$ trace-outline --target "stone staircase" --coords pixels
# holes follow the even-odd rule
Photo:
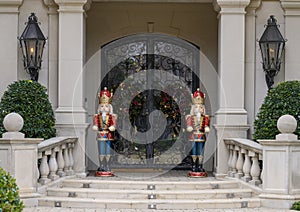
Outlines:
[[[151,180],[119,179],[118,177],[110,178],[102,178],[89,177],[82,179],[77,178],[71,179],[65,179],[57,185],[47,189],[47,194],[38,200],[39,206],[74,208],[120,209],[166,209],[170,210],[175,209],[183,209],[216,208],[252,208],[260,207],[260,201],[250,189],[242,188],[238,182],[230,180],[217,180],[211,177],[203,179],[185,178],[164,180],[156,179]]]

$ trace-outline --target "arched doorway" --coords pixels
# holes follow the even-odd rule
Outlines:
[[[174,37],[158,34],[139,34],[125,37],[114,41],[107,44],[102,47],[101,56],[101,85],[99,90],[105,87],[114,92],[119,91],[119,98],[113,101],[114,110],[118,115],[118,129],[115,133],[115,141],[112,146],[114,150],[114,154],[112,167],[125,168],[170,168],[174,167],[181,168],[188,168],[190,161],[189,153],[191,148],[190,144],[181,132],[184,127],[183,119],[190,107],[188,104],[182,108],[181,103],[187,103],[187,100],[183,100],[179,104],[178,98],[185,98],[200,85],[199,74],[199,48],[196,46],[184,40]],[[134,135],[138,132],[146,132],[152,127],[151,123],[158,123],[160,118],[158,115],[149,116],[155,110],[161,110],[166,120],[166,127],[154,141],[147,137],[144,142],[137,142]],[[130,126],[126,126],[124,113],[122,102],[127,98],[131,98],[128,110]],[[164,84],[165,90],[156,89],[155,84]],[[124,131],[131,139],[124,137]],[[184,88],[188,88],[189,92],[185,92]],[[181,137],[180,142],[177,142],[179,136]],[[145,89],[145,86],[151,89]]]

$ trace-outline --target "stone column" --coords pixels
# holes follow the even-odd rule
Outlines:
[[[17,69],[18,61],[18,57],[19,45],[17,37],[19,36],[18,29],[18,23],[19,6],[22,4],[23,0],[0,0],[0,28],[4,30],[0,34],[0,53],[1,75],[0,94],[0,98],[1,98],[8,85],[12,82],[17,80],[17,76],[18,68]]]
[[[251,138],[254,131],[255,109],[255,93],[256,65],[256,55],[257,49],[256,51],[257,46],[256,37],[256,9],[261,5],[261,0],[252,0],[246,9],[246,16],[245,41],[245,69],[245,108],[248,114],[248,122],[251,127],[248,133],[248,138]]]
[[[288,42],[286,42],[285,60],[285,81],[290,80],[296,80],[300,79],[300,71],[299,73],[300,67],[299,54],[300,44],[298,36],[294,36],[300,34],[300,0],[281,0],[281,5],[285,12],[285,36],[288,40]]]
[[[216,176],[226,176],[228,169],[227,160],[228,162],[228,152],[222,138],[235,137],[245,138],[249,127],[247,124],[247,113],[244,107],[244,101],[245,84],[244,80],[245,76],[245,8],[250,2],[250,0],[241,0],[237,1],[231,0],[217,0],[217,3],[220,9],[219,14],[219,41],[218,72],[219,76],[218,91],[218,98],[219,108],[216,114],[216,123],[215,127],[217,132],[217,139],[218,145],[216,159]]]
[[[295,201],[300,200],[300,162],[300,140],[292,133],[296,130],[297,124],[296,120],[293,116],[285,115],[278,118],[277,126],[281,134],[277,135],[275,140],[261,140],[259,141],[263,147],[263,193],[260,195],[262,207],[281,208],[289,209]]]
[[[38,197],[37,190],[38,171],[37,164],[37,146],[43,139],[24,138],[24,134],[19,132],[23,126],[23,118],[19,114],[15,113],[9,113],[4,119],[3,123],[5,128],[8,132],[4,133],[0,139],[0,165],[4,170],[8,172],[14,177],[19,188],[20,197],[25,201],[25,205],[30,205],[38,203],[34,200],[28,198]],[[32,201],[36,202],[37,203],[32,203]]]
[[[48,91],[49,99],[52,105],[54,111],[55,110],[56,110],[58,106],[58,14],[57,9],[58,11],[58,5],[55,4],[54,0],[43,0],[46,6],[47,4],[48,8],[48,28],[49,26],[48,35],[48,62],[49,66],[48,77]]]
[[[57,134],[60,136],[75,136],[79,138],[79,140],[74,149],[74,171],[80,175],[85,176],[85,150],[86,130],[88,126],[86,122],[86,111],[83,106],[84,104],[84,72],[83,68],[84,40],[84,19],[83,14],[84,12],[83,7],[87,0],[54,0],[59,6],[58,12],[59,12],[59,37],[58,67],[59,71],[58,78],[58,107],[56,111],[56,122]]]

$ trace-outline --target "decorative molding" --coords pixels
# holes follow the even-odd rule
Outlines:
[[[213,0],[213,2],[212,2],[214,10],[219,13],[221,9],[217,2],[217,0]]]
[[[217,0],[217,4],[223,9],[224,8],[245,8],[248,4],[249,6],[250,1],[251,0]]]
[[[251,0],[250,4],[246,7],[247,14],[252,15],[256,15],[256,9],[260,7],[262,1],[260,0]]]
[[[55,2],[54,0],[43,0],[44,4],[48,7],[48,14],[51,15],[51,14],[53,15],[58,13],[58,6]]]
[[[282,7],[285,12],[285,16],[300,16],[300,0],[280,0],[281,4]]]
[[[91,0],[94,2],[114,2],[121,3],[125,2],[126,3],[130,2],[137,3],[169,3],[212,3],[213,0]]]
[[[19,6],[22,5],[23,1],[24,0],[0,0],[0,13],[19,13]]]
[[[92,0],[87,0],[87,3],[84,5],[84,9],[86,13],[90,8],[91,8]]]
[[[218,6],[222,9],[218,12],[221,14],[245,14],[245,9],[250,2],[250,0],[216,0],[217,5],[216,6],[214,2],[214,8],[217,12],[218,10]]]
[[[79,13],[83,13],[84,11],[83,7],[87,2],[89,0],[54,0],[57,5],[58,3],[59,7],[58,12],[62,13],[63,12]]]

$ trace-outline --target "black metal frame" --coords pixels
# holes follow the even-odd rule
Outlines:
[[[262,36],[258,42],[260,47],[263,61],[263,70],[264,68],[266,82],[269,90],[271,89],[274,83],[274,78],[278,73],[280,70],[286,40],[284,39],[279,30],[278,27],[277,21],[273,15],[271,15],[267,23],[266,28]]]
[[[34,13],[31,13],[31,14],[28,19],[27,25],[19,39],[20,43],[20,46],[22,50],[24,67],[27,72],[30,76],[32,80],[37,81],[39,76],[39,71],[41,68],[42,59],[43,51],[46,41],[46,39],[41,30],[39,26],[38,20]]]
[[[199,70],[199,49],[187,42],[170,36],[152,34],[150,35],[140,35],[130,36],[110,43],[102,48],[102,70],[109,70],[108,74],[103,72],[100,89],[107,86],[109,90],[116,90],[127,77],[139,71],[144,70],[163,70],[176,76],[185,81],[191,92],[200,86],[200,81],[198,77],[192,70]],[[174,139],[169,137],[170,132],[174,133],[176,127],[181,127],[181,117],[177,117],[173,120],[169,119],[166,130],[161,138],[153,143],[145,144],[135,144],[123,138],[116,131],[113,147],[116,153],[131,157],[130,154],[134,154],[141,158],[141,163],[137,164],[129,164],[125,162],[120,164],[115,159],[111,167],[118,168],[124,167],[131,168],[143,167],[152,168],[167,168],[174,167],[174,164],[159,164],[154,161],[154,157],[168,150],[168,145],[173,145],[176,141],[176,136]],[[138,131],[142,132],[146,131],[150,128],[148,120],[148,115],[152,110],[157,109],[157,105],[163,92],[152,90],[148,90],[140,94],[146,99],[140,108],[140,113],[135,116],[135,120],[131,120],[133,126],[136,126]],[[191,161],[189,156],[189,152],[191,148],[191,142],[188,142],[186,138],[183,143],[178,143],[175,148],[179,149],[187,154],[183,161],[174,161],[175,165],[179,164],[178,168],[189,168]],[[173,99],[171,105],[171,110],[179,107]],[[152,71],[148,71],[147,81],[153,79],[151,75]],[[172,52],[168,50],[178,48],[177,51]],[[142,163],[143,159],[147,159],[147,163]],[[121,119],[117,123],[122,124]],[[189,112],[190,106],[187,106]],[[186,61],[187,65],[182,62]],[[119,51],[123,51],[122,55]],[[186,114],[182,110],[182,114]],[[119,109],[114,108],[115,111]]]

